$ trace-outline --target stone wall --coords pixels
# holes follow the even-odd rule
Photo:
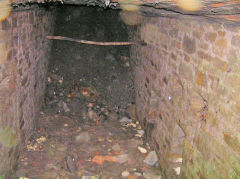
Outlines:
[[[49,51],[50,53],[50,41],[45,39],[45,36],[50,34],[53,32],[54,12],[47,11],[43,9],[34,9],[16,12],[12,12],[9,17],[0,23],[0,156],[1,160],[0,165],[0,175],[4,178],[12,178],[13,173],[16,166],[16,162],[18,158],[19,152],[25,141],[29,136],[34,127],[34,120],[37,116],[42,103],[45,84],[45,77],[47,70]]]
[[[239,179],[240,175],[240,80],[240,28],[217,23],[190,17],[187,18],[178,16],[180,18],[161,17],[145,18],[143,23],[138,27],[138,31],[132,35],[132,39],[140,39],[148,44],[145,46],[136,46],[131,49],[133,64],[135,67],[135,81],[137,114],[145,129],[148,137],[154,145],[159,157],[161,167],[167,178],[204,178],[209,179],[234,178]]]

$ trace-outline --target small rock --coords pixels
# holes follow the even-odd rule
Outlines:
[[[127,171],[123,171],[121,174],[123,178],[126,178],[131,174]]]
[[[156,171],[152,169],[145,169],[147,170],[143,173],[143,177],[147,179],[161,179],[161,175],[159,171],[160,170]]]
[[[112,139],[110,139],[106,140],[110,143],[112,142]]]
[[[23,177],[19,177],[19,179],[29,179],[31,178]]]
[[[76,142],[81,143],[86,143],[90,141],[91,139],[91,138],[88,132],[82,132],[77,136],[75,137],[76,141]]]
[[[121,164],[126,162],[126,160],[127,162],[129,157],[128,154],[124,154],[116,156],[118,163],[120,163]]]
[[[105,58],[105,59],[113,62],[114,61],[116,61],[116,58],[111,54],[107,54]]]
[[[70,110],[65,102],[61,100],[61,101],[58,102],[58,106],[62,109],[63,109],[64,112],[70,112]]]
[[[135,138],[136,137],[142,138],[143,136],[139,134],[135,134]]]
[[[141,177],[143,175],[139,172],[134,172],[134,175],[138,177]]]
[[[42,136],[40,138],[36,139],[37,143],[40,144],[46,141],[46,137]]]
[[[138,126],[134,123],[128,123],[128,125],[133,127],[136,128]]]
[[[96,139],[100,142],[106,141],[105,140],[105,138],[103,137],[99,137]]]
[[[65,102],[62,102],[64,112],[70,112],[70,110]]]
[[[125,125],[129,123],[132,123],[132,120],[126,117],[124,117],[120,119],[120,123],[123,125]]]
[[[120,145],[117,143],[118,144],[114,144],[112,148],[114,151],[120,151],[121,149]]]
[[[144,134],[144,130],[137,130],[137,133],[141,135],[142,137]]]
[[[84,177],[83,175],[81,179],[99,179],[101,177],[97,176],[89,175],[84,175]]]
[[[75,172],[76,171],[76,167],[74,162],[74,158],[73,158],[69,156],[68,156],[66,160],[68,169],[71,171],[69,172]]]
[[[50,77],[47,77],[47,80],[50,84],[52,81]]]
[[[138,146],[138,149],[141,153],[146,154],[147,152],[147,150],[145,148]]]
[[[90,108],[88,110],[88,117],[90,120],[97,121],[98,120],[98,116],[97,113]]]
[[[130,65],[129,62],[126,62],[125,65],[127,67],[131,66]]]
[[[149,153],[146,157],[143,162],[147,164],[147,165],[154,166],[157,162],[158,160],[157,155],[155,151],[153,151],[149,152]]]
[[[180,175],[181,169],[180,167],[176,167],[175,169],[174,167],[174,170],[176,174],[176,175]]]

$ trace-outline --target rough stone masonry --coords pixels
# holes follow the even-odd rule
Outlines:
[[[168,178],[207,178],[212,179],[239,178],[240,174],[240,124],[239,120],[240,110],[240,44],[240,32],[239,27],[235,27],[191,17],[179,16],[174,18],[164,17],[144,18],[144,22],[136,30],[131,32],[132,38],[144,40],[148,46],[132,46],[132,64],[135,74],[135,82],[137,114],[146,131],[148,139],[152,141],[158,154],[160,165]],[[23,143],[27,139],[34,127],[34,121],[41,105],[44,91],[50,45],[50,41],[45,39],[45,35],[49,35],[53,32],[54,12],[39,9],[35,9],[11,14],[7,19],[0,24],[0,141],[0,174],[5,178],[10,178],[14,171],[16,162]]]
[[[186,18],[180,15],[179,18],[158,17],[150,18],[145,18],[144,23],[138,27],[137,34],[133,32],[131,36],[136,39],[140,39],[147,43],[147,46],[139,46],[131,48],[132,58],[135,71],[135,86],[136,94],[137,114],[147,132],[148,138],[152,140],[157,151],[162,169],[169,178],[204,178],[213,179],[240,178],[240,172],[240,69],[240,28],[236,27],[191,17]]]
[[[50,42],[44,38],[53,32],[53,25],[54,19],[53,12],[39,8],[37,9],[27,9],[23,11],[16,12],[12,12],[8,18],[0,23],[0,156],[1,160],[0,165],[0,176],[4,178],[11,178],[15,170],[17,160],[22,146],[31,133],[34,128],[34,120],[37,116],[42,103],[45,85],[45,79],[47,70],[48,58],[50,50]]]

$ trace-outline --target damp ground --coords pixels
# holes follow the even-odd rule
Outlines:
[[[88,179],[115,179],[119,178],[138,179],[144,178],[153,179],[157,179],[161,178],[158,167],[156,154],[144,137],[144,132],[141,127],[135,113],[134,94],[132,79],[132,70],[129,64],[129,47],[125,46],[101,46],[89,45],[65,41],[53,40],[52,54],[49,64],[49,70],[46,81],[47,85],[44,106],[36,123],[36,128],[20,156],[17,173],[18,177],[26,178],[73,179],[77,178]],[[55,35],[84,40],[99,41],[105,42],[128,41],[127,30],[126,25],[122,23],[119,17],[119,11],[115,11],[98,8],[69,6],[65,7],[57,8],[57,13],[55,29]]]

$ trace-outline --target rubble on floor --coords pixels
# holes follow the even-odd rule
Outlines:
[[[143,137],[135,136],[138,132],[136,131],[141,128],[138,121],[127,123],[133,125],[127,125],[120,122],[121,114],[117,115],[117,111],[106,110],[105,108],[105,119],[94,120],[90,117],[86,115],[86,120],[82,120],[80,115],[73,114],[71,110],[62,114],[55,112],[46,110],[42,112],[39,121],[39,130],[35,132],[21,155],[17,173],[18,177],[59,179],[64,178],[100,179],[131,178],[149,178],[153,179],[161,178],[160,174],[157,175],[153,172],[157,162],[156,154],[145,141]],[[101,115],[95,111],[97,119]],[[90,105],[86,101],[86,106]],[[69,101],[69,106],[72,104]]]
[[[151,171],[160,170],[156,167],[158,159],[156,154],[145,140],[144,135],[144,131],[137,120],[135,112],[135,106],[132,102],[125,106],[119,107],[108,105],[106,101],[99,97],[98,90],[92,86],[92,80],[88,80],[88,87],[75,87],[75,90],[62,95],[60,91],[70,91],[71,85],[63,85],[64,81],[59,82],[59,78],[54,73],[50,73],[48,80],[49,84],[46,97],[47,101],[45,108],[40,114],[38,121],[37,131],[34,132],[31,138],[27,143],[25,148],[20,157],[17,174],[17,177],[24,179],[31,178],[62,179],[73,179],[77,178],[86,179],[114,179],[118,178],[137,179],[146,178],[157,179],[162,176]]]

